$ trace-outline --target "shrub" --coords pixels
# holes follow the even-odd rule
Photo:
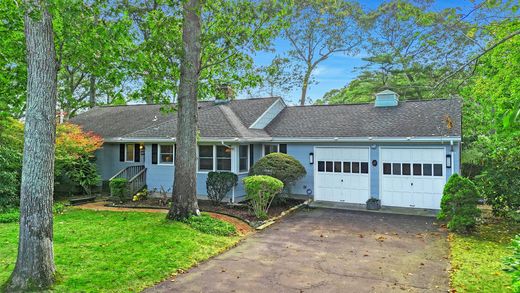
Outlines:
[[[119,197],[121,201],[124,201],[129,195],[128,180],[124,178],[115,178],[110,181],[109,185],[110,191],[112,196],[117,197]]]
[[[256,176],[250,176],[243,179],[245,187],[246,193],[246,198],[249,202],[255,216],[259,219],[266,219],[268,214],[268,210],[272,202],[276,195],[280,193],[283,189],[284,185],[282,181],[273,177],[268,176],[264,175],[258,175]]]
[[[134,201],[147,200],[149,195],[149,190],[148,192],[147,188],[143,188],[143,189],[134,195],[132,200]]]
[[[10,209],[12,210],[7,210],[3,212],[0,213],[0,223],[9,223],[18,222],[20,217],[20,213],[18,209]]]
[[[206,214],[198,216],[192,216],[185,220],[184,222],[194,229],[207,234],[222,236],[232,236],[237,235],[237,232],[235,226],[229,223],[213,218]]]
[[[23,143],[23,125],[19,121],[9,118],[4,119],[0,118],[0,203],[0,212],[19,207],[19,196],[21,176]]]
[[[238,176],[231,172],[209,172],[206,183],[208,197],[213,205],[219,205],[222,200],[231,189],[237,185],[238,181]]]
[[[450,178],[444,188],[443,195],[441,202],[441,210],[438,216],[439,219],[448,221],[448,229],[452,231],[463,233],[468,232],[476,226],[477,219],[480,215],[480,211],[477,206],[480,197],[474,183],[467,178],[462,177],[458,174],[454,174]]]
[[[493,138],[483,137],[479,138],[479,147],[484,150],[484,157],[482,158],[483,172],[476,176],[476,181],[486,199],[486,202],[492,206],[494,215],[507,217],[520,209],[520,175],[520,164],[518,164],[518,158],[520,158],[520,131],[515,134],[505,135],[496,135],[499,137]]]
[[[249,174],[250,176],[257,175],[265,175],[273,177],[283,182],[284,186],[287,188],[301,178],[306,175],[306,171],[303,165],[293,157],[289,155],[281,153],[271,153],[257,161],[250,170]],[[290,193],[290,190],[286,191]]]
[[[512,286],[513,292],[520,292],[520,235],[517,235],[512,241],[511,250],[512,248],[512,255],[504,260],[504,264],[506,265],[505,271],[511,274],[512,278]]]

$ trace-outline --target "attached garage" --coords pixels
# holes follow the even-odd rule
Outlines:
[[[381,192],[380,197],[382,205],[387,206],[407,207],[433,209],[439,209],[442,196],[442,192],[446,181],[445,166],[445,148],[381,148],[380,153],[380,172]]]
[[[369,197],[369,147],[315,147],[315,159],[316,163],[314,172],[315,176],[315,200],[364,204]]]

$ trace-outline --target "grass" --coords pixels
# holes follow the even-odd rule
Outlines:
[[[106,292],[139,291],[157,282],[167,278],[179,270],[185,270],[200,262],[225,250],[237,242],[240,237],[233,236],[229,237],[205,234],[181,222],[168,222],[164,220],[165,214],[130,212],[108,212],[68,209],[62,214],[56,215],[54,221],[54,246],[56,267],[62,279],[53,289],[58,292]],[[5,283],[14,267],[17,251],[18,223],[0,224],[0,284]]]
[[[452,267],[451,282],[452,288],[457,292],[511,292],[511,276],[504,272],[503,259],[512,253],[509,247],[514,236],[520,233],[520,224],[509,221],[500,221],[489,216],[486,216],[484,223],[478,227],[477,231],[470,235],[463,235],[450,233],[449,238],[451,250],[451,263]],[[484,212],[488,215],[488,210]]]

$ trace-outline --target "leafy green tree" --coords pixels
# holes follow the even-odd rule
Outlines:
[[[124,83],[129,75],[128,70],[127,57],[134,44],[130,34],[130,27],[131,23],[122,11],[118,10],[107,0],[84,1],[73,0],[71,1],[52,1],[53,25],[55,29],[54,35],[57,57],[58,77],[58,103],[61,109],[70,117],[75,115],[77,111],[94,105],[99,102],[110,103],[123,99],[125,89]],[[16,117],[23,115],[26,99],[26,81],[27,77],[24,39],[23,32],[23,7],[15,1],[3,1],[0,5],[0,31],[5,32],[2,36],[2,53],[0,57],[0,68],[6,68],[0,72],[0,109]]]
[[[253,61],[249,54],[258,50],[267,48],[283,26],[287,9],[286,5],[275,0],[255,1],[244,0],[238,1],[215,1],[201,3],[195,0],[191,0],[183,3],[183,17],[182,54],[178,57],[180,61],[180,77],[178,93],[177,113],[179,124],[177,128],[177,152],[173,191],[173,204],[167,216],[170,219],[183,220],[194,214],[199,215],[196,187],[196,175],[197,99],[213,96],[219,98],[219,90],[222,84],[229,84],[238,89],[249,86],[257,80],[257,75],[253,67]],[[175,87],[170,90],[175,93]]]
[[[357,25],[356,16],[360,14],[360,9],[356,3],[342,1],[326,0],[307,0],[296,2],[291,17],[291,24],[284,32],[284,37],[289,41],[291,48],[288,54],[289,59],[299,66],[303,68],[300,82],[301,88],[300,104],[303,105],[307,102],[307,91],[309,86],[312,81],[312,75],[319,64],[334,54],[351,54],[356,52],[361,41]]]

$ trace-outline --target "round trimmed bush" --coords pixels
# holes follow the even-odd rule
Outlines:
[[[114,178],[116,179],[112,179],[109,183],[109,186],[111,195],[115,197],[119,197],[121,201],[124,201],[129,195],[128,180],[124,178]]]
[[[481,213],[477,206],[480,198],[475,185],[472,181],[457,174],[453,174],[450,178],[444,188],[443,195],[441,202],[441,210],[438,216],[439,219],[448,221],[447,227],[451,231],[462,233],[466,233],[472,230],[477,225],[477,220]]]
[[[272,153],[265,156],[256,162],[250,170],[249,175],[265,175],[273,177],[283,182],[284,186],[287,188],[301,178],[306,175],[306,171],[303,165],[293,157],[289,155],[281,153]]]
[[[238,176],[231,172],[209,172],[206,183],[208,197],[213,205],[219,205],[223,199],[231,189],[237,185],[238,181]]]
[[[267,217],[269,208],[274,198],[282,191],[284,186],[283,182],[273,177],[264,175],[257,175],[255,176],[250,176],[243,179],[244,184],[246,192],[246,198],[249,202],[250,207],[257,218],[262,219],[266,219]]]

